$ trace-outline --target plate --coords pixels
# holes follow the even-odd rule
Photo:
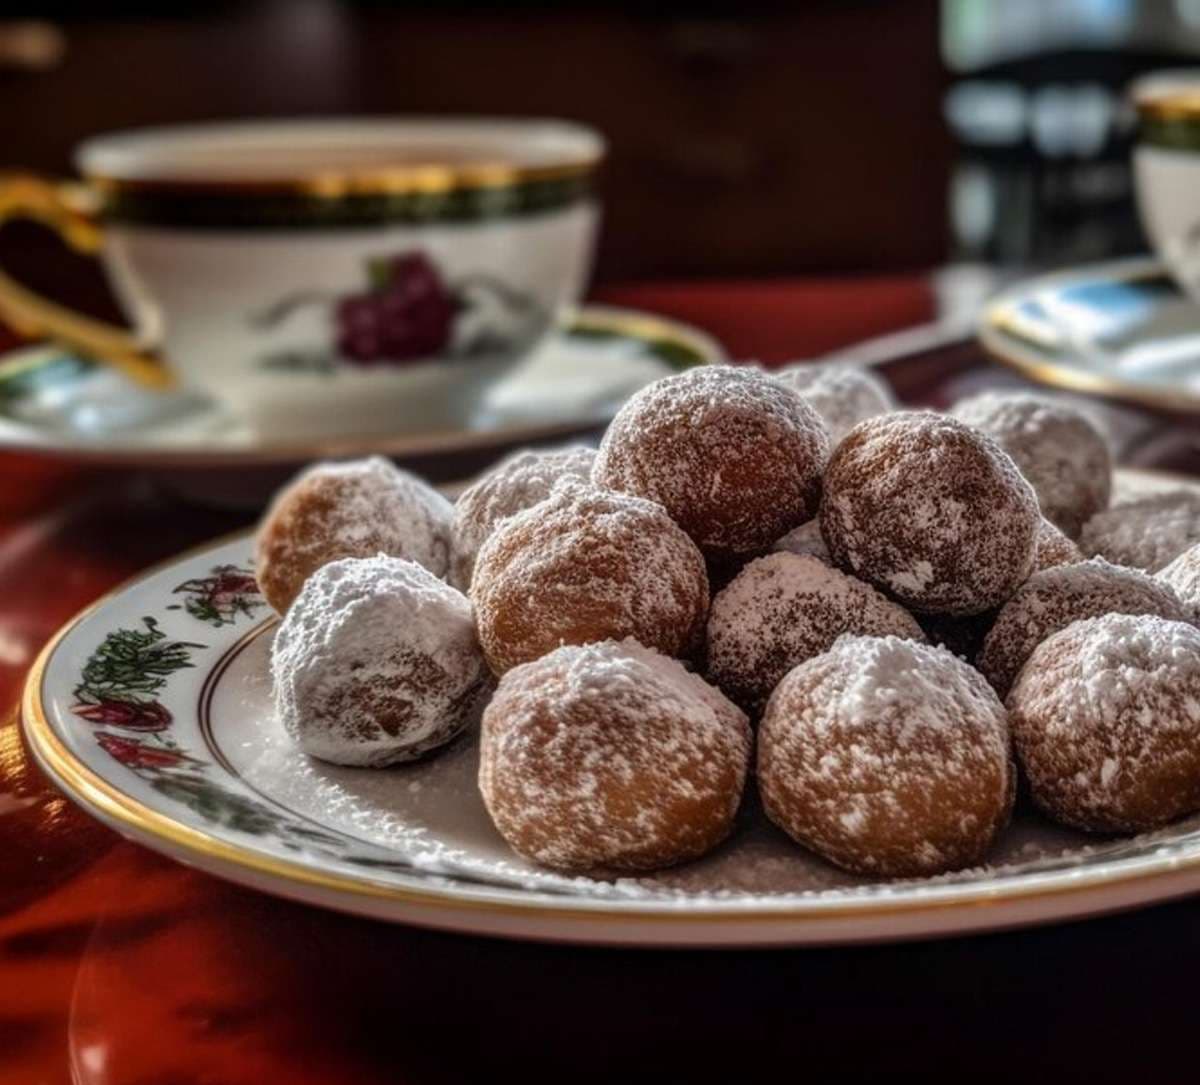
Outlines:
[[[364,438],[310,439],[299,433],[292,439],[267,443],[207,400],[192,393],[165,393],[142,390],[119,374],[51,343],[17,349],[0,358],[0,451],[17,451],[92,465],[197,470],[293,467],[320,458],[384,454],[400,460],[547,440],[606,424],[626,397],[653,379],[689,366],[724,360],[724,350],[710,335],[681,322],[633,310],[588,305],[568,316],[548,341],[492,390],[486,402],[464,430]]]
[[[48,645],[29,674],[22,716],[32,753],[51,778],[84,809],[135,841],[214,874],[282,896],[380,919],[473,933],[581,943],[669,946],[797,945],[904,939],[1031,924],[1143,905],[1200,889],[1200,816],[1130,839],[1088,838],[1032,817],[1016,820],[981,868],[931,879],[878,882],[843,874],[788,841],[748,800],[732,839],[705,859],[652,875],[621,878],[568,877],[537,869],[513,855],[492,827],[476,790],[477,748],[470,735],[427,762],[385,770],[338,768],[304,758],[284,735],[271,710],[267,660],[275,624],[253,581],[251,537],[242,535],[183,557],[123,587],[73,620]],[[1170,477],[1123,471],[1118,482],[1124,497],[1181,484]]]
[[[1045,385],[1095,394],[1137,406],[1194,414],[1200,412],[1200,307],[1185,297],[1158,259],[1140,258],[1091,266],[1030,279],[999,294],[984,308],[978,331],[981,346],[993,357]]]

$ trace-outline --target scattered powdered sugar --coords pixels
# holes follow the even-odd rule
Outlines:
[[[418,757],[449,740],[464,727],[489,684],[487,668],[478,646],[468,599],[414,562],[381,555],[373,558],[337,560],[322,567],[307,582],[276,633],[271,661],[277,712],[289,733],[309,755],[345,765],[385,765]]]
[[[1101,559],[1052,568],[1032,575],[1002,608],[985,639],[976,664],[1000,695],[1004,698],[1034,649],[1045,639],[1076,621],[1112,613],[1151,614],[1173,620],[1186,620],[1187,613],[1171,588],[1138,570],[1113,565]]]
[[[460,495],[454,509],[454,516],[450,581],[464,591],[468,591],[478,550],[489,535],[509,517],[534,505],[548,497],[555,484],[565,478],[585,482],[589,480],[595,452],[587,447],[575,446],[561,449],[531,449],[521,450],[507,457]]]
[[[487,539],[479,555],[471,588],[481,643],[496,674],[542,655],[560,645],[632,637],[670,655],[686,655],[698,648],[709,601],[705,562],[696,546],[657,503],[564,479],[546,500],[512,517]]]
[[[445,576],[449,564],[452,506],[443,496],[416,477],[395,467],[385,458],[376,456],[343,463],[320,463],[306,470],[277,495],[258,530],[256,568],[259,585],[271,605],[282,614],[310,575],[327,562],[346,557],[369,557],[379,553],[415,561],[437,576]]]
[[[758,775],[766,812],[788,834],[838,865],[858,872],[894,876],[938,873],[978,862],[1008,819],[1015,788],[1005,710],[990,687],[976,671],[944,649],[893,636],[879,637],[842,636],[830,651],[795,668],[777,688],[768,705],[759,736]]]
[[[565,646],[505,674],[483,717],[479,784],[485,803],[499,831],[517,852],[549,867],[572,870],[601,867],[636,869],[660,867],[702,854],[728,835],[740,801],[753,741],[747,719],[736,707],[679,663],[630,640]]]
[[[1194,622],[1200,623],[1200,543],[1186,550],[1156,574],[1156,578],[1174,590],[1185,607]]]
[[[772,550],[778,552],[786,552],[802,555],[810,555],[832,566],[833,560],[821,532],[819,519],[814,518],[782,536],[774,543]]]
[[[818,414],[796,394],[758,370],[747,366],[704,366],[655,382],[632,397],[616,416],[603,438],[593,471],[596,484],[659,502],[711,560],[723,560],[766,551],[777,538],[815,515],[820,499],[822,465],[828,456],[828,439]]]
[[[751,561],[713,600],[707,627],[706,675],[728,696],[753,716],[760,714],[775,686],[794,666],[829,649],[842,633],[884,636],[888,634],[924,640],[923,632],[912,615],[865,584],[811,556],[776,553]]]
[[[801,395],[816,411],[825,424],[832,448],[836,446],[853,427],[863,420],[893,411],[897,406],[887,383],[876,372],[857,366],[832,363],[797,363],[772,371],[774,378]]]
[[[825,494],[820,513],[822,532],[837,565],[880,588],[916,611],[962,615],[977,614],[1002,603],[1027,577],[1033,566],[1040,517],[1035,494],[1008,457],[992,440],[956,420],[930,412],[899,412],[861,422],[838,446],[825,472]]]
[[[1085,831],[1132,832],[1156,827],[1200,809],[1200,631],[1191,625],[1151,615],[1110,614],[1073,623],[1036,647],[1008,699],[1014,738],[1036,804],[1052,817]]]
[[[1191,489],[1178,489],[1148,496],[1117,505],[1092,517],[1085,525],[1079,539],[1081,550],[1088,556],[1101,556],[1112,562],[1153,572],[1163,568],[1188,548],[1200,542],[1200,494]]]
[[[1072,538],[1077,537],[1086,520],[1108,506],[1112,485],[1112,458],[1106,439],[1082,410],[1061,401],[1024,392],[985,392],[954,404],[953,416],[990,436],[1008,453],[1035,490],[1043,515]]]

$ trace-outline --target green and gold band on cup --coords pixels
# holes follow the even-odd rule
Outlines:
[[[1138,118],[1138,137],[1141,144],[1169,149],[1200,151],[1200,85],[1192,89],[1166,90],[1137,98],[1134,103]]]
[[[489,164],[458,166],[410,166],[352,174],[322,174],[290,181],[237,181],[135,180],[92,176],[88,179],[98,202],[97,212],[103,222],[197,229],[234,229],[259,230],[370,226],[387,224],[464,223],[524,216],[557,210],[585,200],[591,195],[598,159],[555,165],[524,167]]]

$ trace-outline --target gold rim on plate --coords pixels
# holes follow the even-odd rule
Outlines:
[[[1028,296],[1034,290],[1079,280],[1084,272],[1079,269],[1036,277],[1004,291],[985,306],[977,330],[978,343],[989,357],[1042,385],[1068,391],[1082,392],[1141,407],[1187,415],[1200,413],[1200,395],[1181,387],[1159,388],[1089,371],[1048,357],[1042,348],[1029,344],[1013,314],[1014,301]],[[1157,260],[1138,259],[1096,267],[1110,267],[1109,277],[1122,283],[1154,279],[1167,273]]]
[[[461,914],[613,923],[623,921],[753,926],[768,923],[811,923],[982,907],[1076,894],[1093,889],[1144,882],[1200,867],[1200,845],[1193,854],[1160,859],[1153,867],[1106,873],[1085,868],[1046,872],[1055,884],[1016,878],[1009,884],[994,878],[982,892],[900,901],[878,897],[818,902],[799,910],[792,902],[760,908],[739,903],[736,909],[710,909],[699,903],[687,910],[675,903],[615,902],[607,908],[572,898],[557,898],[552,907],[533,891],[522,901],[517,890],[501,887],[484,890],[457,889],[449,892],[386,884],[327,871],[239,846],[184,824],[140,802],[106,780],[74,755],[58,736],[47,715],[43,699],[44,674],[60,642],[83,621],[112,600],[169,567],[245,535],[236,532],[193,548],[140,572],[84,608],[60,628],[39,653],[26,678],[21,705],[22,727],[35,758],[56,784],[79,805],[125,835],[177,858],[191,856],[204,868],[237,881],[236,871],[269,876],[283,896],[287,887],[324,889],[345,899],[385,900],[437,913],[440,927],[448,915]],[[1195,484],[1195,480],[1164,472],[1126,470],[1131,474]]]

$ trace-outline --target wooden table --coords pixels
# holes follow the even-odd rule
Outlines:
[[[815,1081],[920,1079],[1101,1081],[1176,1080],[1165,1068],[1190,1057],[1195,1011],[1191,997],[1200,968],[1200,901],[1185,901],[1112,918],[968,939],[849,949],[735,952],[616,951],[510,943],[388,926],[290,904],[201,875],[118,838],[75,810],[30,764],[12,714],[0,724],[0,1082],[163,1084],[288,1082],[422,1083],[520,1079],[564,1081],[740,1081],[766,1077]],[[55,628],[82,605],[153,560],[247,522],[247,517],[178,506],[129,475],[89,475],[23,458],[0,459],[0,698],[14,705],[27,663]],[[666,287],[611,291],[604,299],[660,308],[711,327],[736,353],[774,360],[816,352],[928,317],[932,306],[922,278],[881,281]],[[971,347],[930,360],[924,371],[934,375],[983,364]]]

